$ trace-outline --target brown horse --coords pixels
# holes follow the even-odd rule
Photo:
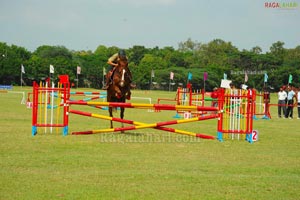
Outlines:
[[[128,95],[130,95],[130,86],[131,74],[128,67],[128,62],[126,58],[123,58],[118,60],[118,64],[115,68],[112,75],[112,82],[109,86],[107,90],[107,102],[120,102],[125,103],[127,94]],[[120,111],[120,118],[123,119],[124,115],[125,108],[124,107],[122,108],[121,106]],[[117,108],[109,107],[109,113],[110,117],[113,117],[112,111]],[[113,123],[111,120],[110,124],[110,128],[113,128]],[[122,126],[123,128],[123,124],[122,122]]]

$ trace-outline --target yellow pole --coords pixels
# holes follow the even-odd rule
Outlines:
[[[42,81],[40,81],[39,92],[39,101],[37,107],[38,105],[39,113],[39,124],[43,123],[42,122],[42,99],[43,101],[42,96],[42,90],[41,92],[42,85]]]
[[[60,108],[61,96],[61,92],[62,91],[58,90],[57,95],[57,109],[56,114],[57,112],[56,119],[56,123],[59,124],[59,120]],[[61,86],[61,83],[58,83],[58,87],[60,90]],[[56,127],[56,134],[58,134],[58,127]]]

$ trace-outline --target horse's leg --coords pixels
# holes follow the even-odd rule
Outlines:
[[[130,86],[128,86],[126,94],[126,99],[129,100],[131,99],[131,91]]]
[[[120,87],[115,87],[115,93],[116,91],[115,96],[116,97],[119,99],[122,97],[122,91],[118,88]]]
[[[109,108],[109,116],[112,117],[113,117],[112,110],[114,108],[110,107]],[[113,121],[111,119],[110,124],[110,128],[113,128]]]
[[[120,118],[123,119],[124,115],[125,108],[123,107],[121,107],[120,110]],[[122,129],[124,126],[123,121],[121,124]],[[123,133],[124,133],[124,131],[120,131]]]

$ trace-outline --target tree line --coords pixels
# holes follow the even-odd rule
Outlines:
[[[240,50],[231,43],[218,39],[213,40],[207,43],[200,43],[189,38],[185,41],[178,44],[178,48],[170,47],[158,48],[160,47],[148,48],[138,45],[133,46],[125,50],[129,60],[129,66],[133,75],[133,80],[139,89],[147,89],[151,88],[164,89],[169,89],[170,82],[173,89],[186,85],[189,73],[192,74],[191,83],[196,90],[204,87],[204,72],[208,75],[205,81],[205,86],[206,90],[210,90],[214,87],[218,87],[224,76],[233,81],[238,86],[243,83],[260,90],[266,85],[273,89],[277,90],[280,86],[288,84],[289,76],[293,77],[293,85],[300,87],[300,45],[290,49],[284,48],[284,42],[278,41],[272,44],[268,51],[264,53],[260,47],[256,46],[249,50]],[[4,42],[0,42],[0,84],[20,85],[22,74],[23,84],[32,85],[33,80],[42,80],[50,76],[49,69],[50,64],[54,66],[54,74],[51,74],[53,80],[58,81],[58,75],[64,74],[68,74],[72,83],[78,83],[78,87],[90,87],[98,89],[102,88],[103,84],[103,76],[107,67],[107,59],[113,54],[118,52],[119,48],[115,46],[107,47],[103,45],[99,45],[93,53],[91,50],[84,50],[78,51],[70,50],[63,46],[51,46],[45,45],[38,47],[33,53],[23,47],[12,45],[8,45]],[[77,66],[81,67],[81,73],[77,75]],[[173,80],[170,80],[170,72],[174,73]],[[267,83],[265,83],[264,74],[268,75]],[[23,65],[25,73],[21,74],[21,67]]]

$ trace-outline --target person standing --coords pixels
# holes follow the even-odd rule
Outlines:
[[[282,111],[283,115],[284,117],[286,113],[286,101],[287,95],[286,91],[283,90],[283,87],[281,87],[279,92],[278,93],[278,117],[280,118],[282,117],[281,113]]]
[[[294,97],[296,100],[296,95],[294,91],[292,90],[292,86],[290,85],[289,84],[288,89],[287,102],[287,106],[285,118],[289,118],[292,119],[293,117],[293,111],[294,101]]]
[[[211,94],[212,101],[212,105],[210,106],[214,107],[218,107],[218,89],[216,86],[214,89],[213,87],[213,92]]]

